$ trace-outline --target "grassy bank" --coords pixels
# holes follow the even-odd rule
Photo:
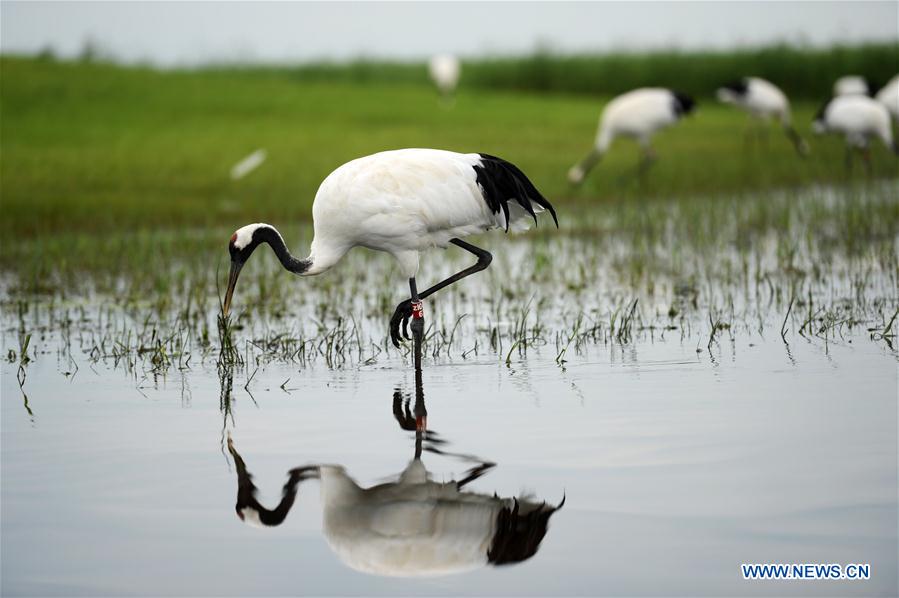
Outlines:
[[[99,232],[180,226],[235,226],[260,219],[278,224],[307,220],[312,199],[321,180],[335,167],[352,158],[385,149],[419,146],[494,153],[517,163],[560,208],[563,220],[572,205],[780,188],[846,180],[841,139],[811,138],[813,156],[801,161],[778,131],[772,128],[767,139],[745,144],[746,117],[735,110],[706,101],[690,119],[658,136],[656,146],[661,159],[642,183],[635,175],[637,151],[633,143],[621,140],[580,190],[568,187],[565,170],[589,148],[604,98],[572,95],[517,93],[464,88],[452,109],[442,108],[429,85],[304,81],[288,70],[209,70],[168,72],[105,65],[2,58],[0,90],[0,180],[3,244],[15,242],[10,234],[31,235],[64,231]],[[229,180],[230,166],[257,148],[266,148],[269,160],[243,180]],[[877,146],[874,169],[878,176],[896,177],[896,159]],[[795,105],[797,127],[806,137],[817,102]]]

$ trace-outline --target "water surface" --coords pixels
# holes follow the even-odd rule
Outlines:
[[[417,385],[408,350],[395,351],[385,338],[387,318],[407,290],[388,257],[355,250],[333,273],[310,281],[288,278],[269,254],[255,256],[242,275],[232,325],[237,354],[224,364],[216,331],[216,265],[224,246],[180,255],[172,232],[80,242],[72,258],[48,261],[39,242],[0,278],[2,462],[2,594],[7,595],[588,595],[624,596],[769,595],[897,595],[897,319],[899,300],[895,184],[848,190],[821,188],[757,197],[651,203],[598,210],[566,229],[517,238],[495,235],[479,240],[497,256],[489,270],[428,298],[422,381]],[[318,478],[299,482],[295,501],[272,528],[253,528],[251,513],[240,510],[250,474],[263,508],[274,509],[293,468],[323,465],[342,475],[347,488],[381,486],[383,509],[342,510],[336,526],[322,519],[336,503]],[[870,563],[871,579],[864,581],[745,582],[741,563]],[[436,520],[433,545],[415,539],[414,559],[379,554],[371,529],[423,529]],[[423,260],[421,280],[433,281],[469,265],[470,255],[432,252]],[[523,520],[497,551],[505,509],[523,516],[545,501],[549,509],[563,501],[545,523]],[[416,419],[427,410],[427,434],[416,434]],[[48,263],[82,265],[49,269]]]
[[[474,491],[508,497],[527,495],[555,504],[565,497],[535,555],[520,564],[434,578],[381,577],[353,571],[334,554],[322,535],[319,481],[302,482],[294,508],[280,526],[259,530],[236,517],[237,474],[223,441],[230,434],[260,490],[260,502],[273,508],[290,469],[308,463],[339,464],[363,487],[395,479],[415,456],[415,432],[401,429],[393,413],[395,392],[415,400],[414,378],[407,363],[393,362],[342,370],[270,364],[256,372],[246,390],[247,373],[234,373],[229,409],[222,410],[222,382],[214,364],[140,381],[108,365],[96,364],[66,378],[53,358],[31,364],[26,384],[32,416],[24,408],[12,364],[2,368],[3,595],[208,595],[361,594],[384,595],[595,595],[894,595],[897,571],[897,423],[896,358],[882,346],[862,339],[838,344],[794,343],[755,340],[727,342],[715,355],[672,340],[610,350],[603,355],[558,366],[552,357],[535,356],[509,367],[490,358],[426,362],[422,382],[429,423],[446,455],[424,451],[421,460],[436,481],[459,480],[477,459],[497,465],[469,486]],[[738,567],[744,562],[870,562],[873,579],[862,582],[745,582]]]

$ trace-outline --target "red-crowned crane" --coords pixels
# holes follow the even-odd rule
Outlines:
[[[878,137],[884,145],[895,153],[899,154],[899,147],[893,139],[890,118],[887,108],[872,98],[862,95],[845,95],[832,98],[822,106],[815,118],[813,128],[817,134],[829,132],[841,134],[846,138],[846,160],[847,168],[851,168],[852,150],[856,149],[860,150],[867,166],[870,170],[870,154],[869,143],[871,138]]]
[[[230,239],[228,248],[232,260],[222,314],[228,315],[238,275],[255,249],[264,243],[271,247],[286,270],[301,276],[321,274],[331,268],[352,248],[359,246],[389,253],[397,260],[409,283],[411,297],[398,305],[390,321],[390,338],[399,347],[401,325],[406,339],[410,317],[414,340],[419,348],[424,329],[422,300],[439,290],[487,267],[493,258],[489,252],[466,242],[461,238],[496,228],[514,231],[528,229],[531,218],[536,225],[538,213],[548,210],[558,227],[555,209],[518,167],[498,157],[475,153],[465,154],[433,149],[402,149],[378,153],[350,161],[333,171],[321,184],[313,202],[314,237],[308,258],[300,259],[291,255],[280,233],[271,225],[260,223],[250,224],[237,230]],[[477,263],[420,292],[416,283],[420,253],[434,247],[446,248],[450,243],[477,256]]]
[[[725,85],[717,90],[717,96],[720,102],[732,104],[749,113],[752,118],[761,121],[766,121],[772,118],[777,119],[799,155],[804,156],[809,152],[808,144],[799,135],[792,125],[791,120],[790,104],[785,94],[775,85],[767,80],[756,77],[746,77]]]
[[[569,170],[568,178],[571,183],[576,185],[581,183],[589,172],[599,161],[617,137],[629,137],[637,140],[643,152],[641,169],[653,161],[655,156],[650,144],[652,136],[659,130],[673,124],[694,109],[695,102],[691,97],[679,92],[663,88],[640,88],[615,97],[605,107],[601,115],[594,147],[584,159]]]

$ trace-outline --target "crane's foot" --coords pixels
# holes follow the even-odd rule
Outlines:
[[[412,332],[416,340],[420,343],[423,337],[424,326],[423,315],[423,306],[421,301],[414,302],[410,299],[404,301],[399,304],[391,318],[389,327],[390,337],[395,347],[399,348],[401,342],[414,339],[409,334],[409,320],[412,319]]]
[[[408,332],[408,322],[412,315],[412,300],[408,299],[400,303],[397,307],[390,320],[389,329],[390,338],[395,347],[400,348],[400,343],[410,339]]]
[[[404,301],[399,304],[391,318],[389,327],[390,337],[395,347],[399,348],[401,342],[414,339],[416,343],[420,346],[424,333],[423,305],[421,301],[413,301],[410,299]],[[409,335],[410,319],[412,320],[411,324],[412,336]]]

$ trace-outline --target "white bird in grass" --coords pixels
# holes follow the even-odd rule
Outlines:
[[[285,269],[301,276],[320,274],[333,267],[353,247],[360,246],[389,253],[396,259],[409,282],[411,297],[398,305],[390,322],[390,339],[399,347],[401,323],[406,338],[408,321],[412,317],[412,331],[418,347],[424,332],[422,299],[460,279],[487,268],[493,258],[489,252],[463,241],[464,237],[497,228],[514,231],[528,229],[531,219],[536,223],[538,213],[548,209],[558,227],[555,210],[520,169],[505,160],[486,154],[465,154],[433,149],[403,149],[378,153],[351,161],[334,170],[321,184],[313,202],[314,237],[308,258],[300,259],[292,256],[280,234],[272,225],[257,223],[238,228],[229,241],[231,267],[222,311],[227,317],[240,271],[258,245],[265,243],[272,248]],[[419,293],[416,282],[421,252],[435,247],[446,248],[450,243],[477,256],[477,263]]]
[[[650,144],[652,136],[659,130],[673,124],[694,109],[695,101],[685,94],[665,88],[641,88],[620,95],[611,100],[603,110],[594,147],[584,159],[569,170],[568,179],[573,184],[580,184],[617,137],[630,137],[637,140],[643,152],[643,159],[641,169],[648,165],[655,157]]]
[[[816,133],[832,132],[844,135],[846,142],[846,162],[847,168],[851,167],[852,153],[854,149],[860,150],[867,166],[870,170],[870,138],[878,137],[884,145],[895,153],[899,154],[899,147],[893,139],[889,112],[886,107],[868,96],[858,95],[845,95],[830,99],[819,111],[813,123],[813,128]]]
[[[876,94],[875,99],[886,107],[894,119],[899,120],[899,75],[896,75]]]
[[[461,66],[459,61],[455,56],[448,54],[438,54],[431,58],[429,62],[429,75],[441,94],[446,98],[452,96],[458,84],[461,71]]]
[[[741,108],[750,114],[752,118],[761,121],[766,121],[772,117],[778,120],[787,136],[793,144],[797,152],[802,156],[807,155],[809,151],[808,144],[803,140],[792,126],[790,105],[786,96],[779,88],[769,81],[755,77],[745,77],[717,89],[717,97],[722,102],[732,104]]]

